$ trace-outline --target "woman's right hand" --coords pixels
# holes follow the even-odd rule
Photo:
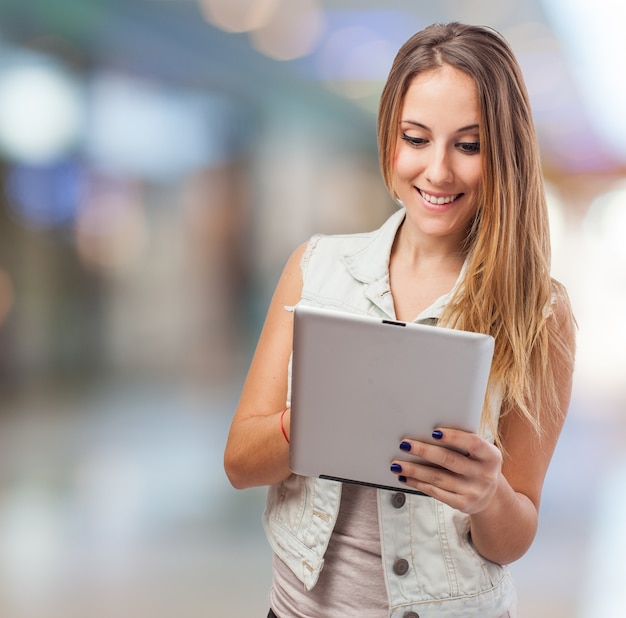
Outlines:
[[[288,437],[290,424],[290,409],[283,415],[288,389],[288,367],[292,351],[293,339],[293,312],[284,308],[296,305],[301,298],[302,288],[301,260],[306,247],[305,243],[294,252],[287,263],[274,293],[260,338],[243,388],[241,397],[231,425],[224,456],[224,467],[231,484],[239,489],[279,482],[291,474],[288,464],[289,445],[281,427],[281,421]]]

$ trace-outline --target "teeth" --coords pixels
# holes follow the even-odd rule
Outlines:
[[[429,202],[436,205],[441,205],[450,203],[457,199],[460,194],[455,195],[446,197],[440,197],[438,198],[429,194],[425,193],[424,191],[420,191],[421,195],[425,199]]]

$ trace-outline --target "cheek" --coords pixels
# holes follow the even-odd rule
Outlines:
[[[408,152],[404,149],[400,149],[396,154],[393,161],[393,173],[395,177],[401,180],[406,180],[415,177],[419,166],[415,156],[411,156],[413,153]]]
[[[475,192],[478,192],[482,181],[482,166],[479,159],[477,163],[474,162],[466,168],[465,177],[467,185],[472,187]]]
[[[480,183],[473,188],[471,195],[470,201],[467,208],[467,212],[466,216],[469,223],[476,215],[478,211],[480,197],[479,196]]]

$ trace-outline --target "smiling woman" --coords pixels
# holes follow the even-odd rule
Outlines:
[[[225,469],[235,488],[269,484],[264,526],[275,555],[270,616],[384,617],[451,616],[502,618],[516,616],[515,591],[506,565],[525,554],[535,535],[543,481],[568,408],[572,381],[574,346],[573,319],[565,289],[551,278],[547,208],[531,112],[520,69],[506,41],[492,29],[454,24],[432,26],[412,36],[398,51],[381,97],[378,122],[380,160],[386,187],[402,207],[374,232],[336,236],[315,236],[293,253],[278,283],[231,428],[225,453]],[[416,495],[299,476],[289,470],[293,314],[285,309],[300,303],[406,322],[410,321],[490,334],[495,338],[495,352],[479,433],[433,426],[433,442],[425,442],[404,435],[388,471]],[[359,443],[351,445],[354,459],[368,458],[367,449]],[[420,415],[419,392],[415,400],[401,402]]]

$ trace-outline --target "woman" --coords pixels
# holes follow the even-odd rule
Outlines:
[[[535,535],[542,484],[569,406],[574,354],[573,319],[565,290],[549,274],[550,249],[546,206],[536,139],[527,95],[518,64],[505,40],[491,29],[453,23],[428,27],[405,42],[395,59],[381,97],[378,126],[381,167],[386,186],[402,207],[375,233],[313,238],[292,255],[278,283],[230,432],[225,454],[225,469],[235,488],[270,484],[264,525],[275,554],[270,616],[451,617],[515,616],[515,592],[506,566],[526,553]],[[405,438],[389,471],[426,497],[295,476],[288,469],[290,355],[292,347],[292,314],[284,308],[302,303],[401,320],[443,325],[494,335],[495,351],[480,435],[440,427],[433,434],[442,446]],[[406,450],[440,467],[421,465],[402,459]],[[367,293],[374,284],[380,293]],[[455,447],[468,457],[444,447]]]

